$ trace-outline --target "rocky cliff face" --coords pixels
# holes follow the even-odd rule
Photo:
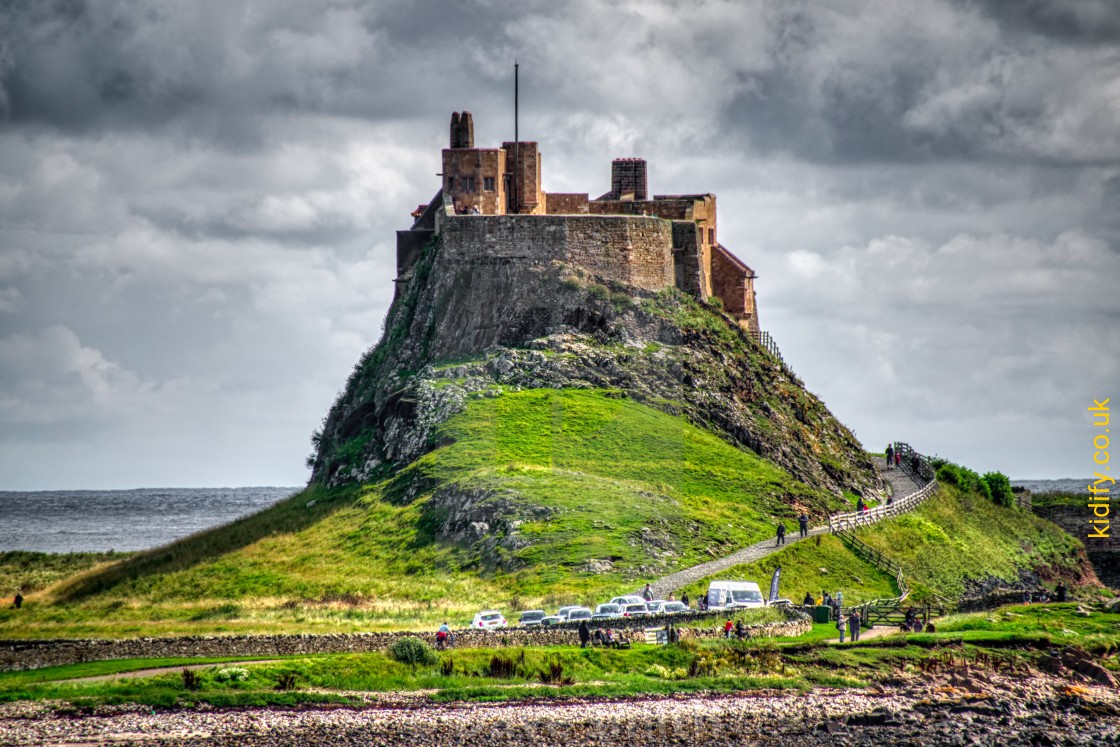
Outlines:
[[[620,283],[601,284],[596,277],[564,263],[502,258],[445,257],[437,241],[427,248],[389,311],[382,340],[361,359],[314,440],[313,481],[333,485],[370,480],[407,464],[431,448],[436,425],[465,407],[471,397],[498,396],[508,388],[612,388],[654,407],[678,415],[780,465],[804,483],[839,493],[875,494],[882,487],[872,465],[853,436],[795,376],[749,338],[732,320],[673,289],[654,293]]]

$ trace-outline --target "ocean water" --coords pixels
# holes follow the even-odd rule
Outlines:
[[[156,547],[204,529],[220,525],[269,506],[301,490],[294,487],[251,487],[247,488],[147,489],[100,491],[70,491],[0,492],[0,551],[23,550],[58,553],[73,552],[133,551]]]
[[[1092,478],[1068,478],[1066,479],[1038,480],[1011,480],[1012,486],[1021,486],[1034,493],[1060,492],[1065,493],[1081,493],[1086,492],[1086,486],[1092,482]]]

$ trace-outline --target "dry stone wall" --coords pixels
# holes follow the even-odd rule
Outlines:
[[[301,654],[359,653],[383,650],[401,637],[420,637],[435,646],[435,633],[395,632],[349,634],[228,636],[118,639],[9,640],[0,642],[0,671],[26,670],[92,661],[137,658],[252,656],[266,657]],[[549,628],[513,628],[497,631],[462,630],[455,633],[458,648],[486,648],[559,645],[579,645],[576,626],[558,626]],[[785,621],[748,626],[749,637],[796,636],[808,632],[812,627],[808,616],[797,610],[787,610]],[[682,637],[713,638],[723,635],[720,620],[725,618],[717,613],[706,615],[698,614],[673,617],[675,624],[709,618],[711,625],[679,629]],[[664,626],[665,620],[642,619],[638,620],[613,620],[603,627],[633,631],[641,641],[641,629]]]

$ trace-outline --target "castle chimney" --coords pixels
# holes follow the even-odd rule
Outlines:
[[[460,124],[460,135],[459,140],[461,148],[473,149],[474,145],[474,141],[473,118],[471,112],[465,111],[461,113]]]
[[[612,169],[611,192],[613,199],[623,199],[648,200],[647,173],[647,164],[645,160],[640,158],[620,158],[612,160]]]
[[[460,144],[461,120],[459,112],[453,112],[450,124],[450,148],[455,149],[461,147]]]

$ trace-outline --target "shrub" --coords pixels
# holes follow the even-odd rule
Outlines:
[[[606,286],[599,284],[594,284],[594,283],[588,286],[588,292],[591,297],[600,300],[607,300],[610,296],[610,291]]]
[[[216,680],[222,682],[244,682],[249,678],[249,674],[248,670],[242,667],[224,667],[217,670],[215,677]]]
[[[277,691],[289,691],[296,688],[297,674],[293,672],[283,672],[278,675],[276,683],[274,687]]]
[[[547,669],[540,671],[538,675],[541,682],[546,685],[565,686],[574,684],[574,680],[571,676],[566,677],[564,674],[564,667],[559,658],[554,656],[547,663]]]
[[[516,676],[517,669],[517,665],[513,658],[500,655],[496,655],[491,658],[489,668],[489,676],[498,679],[510,679]]]
[[[989,490],[991,499],[999,505],[1009,507],[1015,505],[1015,499],[1008,476],[998,472],[988,472],[983,475],[982,480]]]
[[[397,640],[388,648],[389,657],[398,662],[409,665],[414,671],[418,665],[433,665],[438,661],[438,657],[429,644],[417,637],[405,637]]]
[[[192,691],[196,691],[200,689],[201,685],[201,677],[198,672],[187,668],[184,668],[181,673],[183,687],[187,690]]]

